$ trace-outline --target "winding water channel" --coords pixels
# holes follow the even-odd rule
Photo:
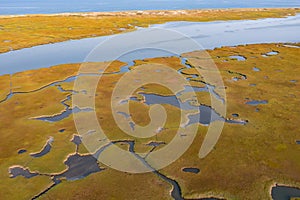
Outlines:
[[[161,45],[167,46],[175,52],[183,53],[201,49],[212,49],[217,47],[259,43],[288,42],[299,42],[299,38],[300,14],[284,18],[274,18],[254,20],[226,21],[204,22],[173,22],[157,25],[153,25],[149,28],[142,28],[132,32],[122,34],[76,40],[72,40],[58,43],[42,45],[8,52],[0,54],[0,74],[10,74],[31,69],[42,68],[60,64],[73,63],[80,63],[84,61],[106,61],[111,60],[107,52],[120,51],[125,48],[132,45],[132,40],[125,40],[128,38],[135,38],[136,40],[143,41],[144,34],[150,34],[153,28],[174,31],[182,35],[170,38],[164,37],[151,38],[151,41],[147,40],[138,44],[135,49],[139,49],[129,56],[120,57],[120,60],[126,62],[132,62],[133,60],[154,57],[172,56],[172,52],[167,52],[160,49]],[[84,60],[88,55],[96,46],[109,39],[120,35],[120,39],[124,38],[123,42],[106,47],[104,54],[108,56],[100,56],[94,60]],[[193,39],[200,45],[192,47],[192,49],[178,49],[178,46],[184,46],[182,43],[186,41],[186,37]],[[138,47],[145,47],[143,50]]]

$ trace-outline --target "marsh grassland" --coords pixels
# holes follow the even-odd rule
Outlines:
[[[116,84],[124,74],[119,70],[128,64],[118,61],[111,62],[88,63],[93,71],[77,73],[82,63],[66,64],[0,76],[0,199],[31,199],[36,197],[41,199],[172,199],[174,187],[173,179],[179,188],[178,194],[183,199],[199,199],[209,197],[225,199],[271,199],[271,190],[275,183],[300,188],[300,146],[296,141],[300,141],[299,122],[300,72],[299,43],[292,44],[257,44],[218,48],[207,51],[217,66],[225,85],[227,109],[227,116],[219,116],[226,121],[221,137],[211,153],[201,160],[197,155],[209,126],[200,123],[195,140],[188,150],[176,161],[164,169],[152,173],[138,174],[131,174],[118,171],[91,159],[94,169],[84,168],[73,160],[74,166],[69,159],[76,157],[85,158],[92,155],[76,137],[77,132],[72,113],[76,112],[87,117],[83,123],[90,124],[90,109],[72,106],[72,101],[75,96],[86,96],[91,95],[86,91],[76,91],[73,84],[78,76],[99,76],[109,63],[109,68],[105,71],[95,95],[95,110],[99,121],[108,138],[122,148],[128,150],[134,145],[134,153],[141,152],[146,153],[162,148],[172,140],[180,123],[180,109],[169,103],[163,104],[168,114],[168,118],[164,127],[156,136],[146,139],[134,138],[126,134],[119,128],[114,120],[111,109],[111,95]],[[299,9],[229,9],[227,10],[177,11],[138,11],[107,13],[83,13],[50,15],[6,16],[0,17],[0,53],[55,42],[120,33],[155,24],[173,21],[205,21],[255,19],[270,17],[283,17],[296,14]],[[204,88],[211,84],[201,76],[205,72],[201,65],[201,59],[198,51],[181,54],[181,57],[166,57],[135,60],[130,72],[145,64],[153,65],[162,64],[175,70],[188,80],[190,85],[200,90],[195,95],[201,104],[211,106],[211,95]],[[150,121],[148,113],[150,106],[145,103],[145,94],[166,97],[174,95],[169,89],[155,84],[149,84],[137,89],[130,100],[130,114],[135,124],[146,126]],[[50,137],[51,148],[45,151]],[[32,156],[40,152],[45,152],[39,157]],[[63,173],[75,169],[68,176]],[[147,73],[158,73],[149,68]],[[244,123],[226,123],[229,121],[236,121]],[[217,95],[221,88],[214,88]],[[184,57],[187,63],[181,62]],[[14,170],[20,170],[18,175]]]
[[[200,124],[195,141],[185,154],[178,160],[159,172],[171,179],[176,180],[181,189],[182,197],[189,199],[195,199],[212,196],[228,199],[270,199],[270,188],[276,183],[300,187],[300,146],[296,142],[300,137],[298,125],[300,109],[298,105],[300,93],[299,76],[299,44],[292,44],[294,48],[283,44],[259,44],[242,46],[217,48],[208,52],[214,60],[219,69],[226,87],[227,103],[227,118],[248,120],[246,125],[226,123],[220,139],[212,152],[205,159],[199,159],[198,152],[208,127]],[[72,109],[71,101],[74,95],[87,95],[76,93],[73,89],[74,80],[64,81],[77,74],[80,64],[68,64],[44,69],[26,71],[10,75],[0,76],[1,91],[0,116],[0,178],[1,182],[0,191],[3,199],[30,199],[54,183],[51,177],[67,169],[64,160],[75,152],[75,145],[70,141],[76,132],[72,114],[55,122],[50,122],[33,119],[39,116],[53,116],[62,113],[68,104]],[[41,199],[171,199],[170,192],[173,186],[153,173],[134,175],[116,171],[99,163],[100,167],[106,169],[77,180],[60,180],[61,182],[40,197]],[[144,139],[135,139],[123,133],[114,122],[110,106],[111,94],[116,82],[121,78],[123,74],[116,74],[125,63],[115,61],[110,67],[96,92],[96,112],[102,127],[112,141],[123,140],[134,140],[136,152],[148,152],[153,148],[147,144],[152,141],[167,143],[171,141],[179,124],[180,110],[172,105],[164,105],[169,117],[164,129],[155,137]],[[189,79],[192,86],[205,87],[205,81],[200,77],[191,76],[196,73],[195,67],[201,69],[198,64],[197,52],[183,54],[191,68],[185,68],[179,57],[172,57],[137,60],[131,70],[144,63],[150,64],[161,63],[178,70],[182,68],[183,76]],[[130,101],[131,115],[136,124],[145,125],[149,122],[148,107],[143,101]],[[14,178],[9,177],[8,169],[16,164],[40,175],[28,179],[21,176]],[[142,98],[140,92],[164,95],[172,95],[168,89],[154,84],[138,89],[135,94],[138,99]],[[30,153],[39,152],[50,136],[54,138],[50,152],[39,158],[33,158]],[[206,92],[197,92],[198,99],[202,104],[210,105],[210,95]],[[190,167],[201,169],[199,174],[183,172],[182,168]],[[93,63],[96,76],[106,63]],[[267,101],[267,104],[251,105],[245,104],[251,100]],[[81,143],[77,151],[81,156],[88,152]],[[229,56],[243,56],[246,60],[240,61]],[[119,144],[123,149],[129,149],[127,144]],[[277,52],[273,55],[263,56],[269,52]],[[18,154],[22,148],[28,152]]]

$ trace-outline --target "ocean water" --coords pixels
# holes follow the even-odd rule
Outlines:
[[[214,8],[212,9],[221,8],[249,8],[278,7],[300,7],[300,0],[266,0],[262,1],[258,0],[245,0],[241,1],[233,0],[142,0],[92,0],[87,1],[77,0],[24,0],[1,0],[0,5],[0,15],[8,15],[31,14],[47,14],[51,13],[74,12],[83,12],[106,11],[142,10],[158,10],[181,9],[195,9]]]

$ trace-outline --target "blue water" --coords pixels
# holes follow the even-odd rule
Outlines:
[[[158,10],[181,9],[192,9],[215,8],[248,8],[253,7],[257,8],[268,7],[300,7],[300,0],[266,0],[262,1],[256,0],[245,0],[241,1],[231,0],[209,0],[205,1],[197,0],[149,0],[110,0],[91,0],[87,1],[77,0],[67,0],[63,1],[59,0],[13,0],[15,1],[7,0],[1,0],[0,5],[0,15],[17,14],[36,14],[43,13],[47,14],[50,13],[73,12],[83,12],[106,11],[138,10]]]
[[[183,168],[182,171],[185,172],[197,174],[200,172],[200,169],[196,168]]]
[[[252,100],[254,101],[249,101],[245,103],[248,105],[256,106],[262,104],[266,104],[269,102],[266,100],[260,100],[262,101],[256,100]]]
[[[300,189],[298,188],[291,187],[285,186],[281,186],[277,185],[273,187],[271,192],[272,198],[274,200],[289,200],[293,197],[300,197]]]
[[[53,44],[42,45],[9,52],[0,54],[0,74],[9,74],[27,70],[47,67],[60,64],[71,63],[78,63],[86,61],[107,61],[116,59],[113,55],[122,55],[130,49],[136,49],[130,53],[128,57],[124,56],[118,58],[125,62],[129,62],[129,65],[124,67],[121,71],[126,71],[133,60],[154,57],[171,56],[175,53],[180,54],[194,50],[207,49],[212,49],[216,47],[227,46],[231,46],[243,44],[270,43],[279,42],[299,42],[300,15],[285,18],[252,20],[230,21],[204,22],[171,22],[163,24],[154,25],[150,28],[138,30],[133,32],[115,35],[67,41]],[[94,48],[98,53],[96,58],[85,60],[89,54]],[[190,38],[199,45],[191,44]],[[172,50],[171,52],[161,51],[165,49]]]

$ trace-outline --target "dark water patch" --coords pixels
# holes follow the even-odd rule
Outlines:
[[[72,137],[71,142],[75,144],[76,145],[80,145],[82,142],[81,136],[77,135],[73,135],[73,139]]]
[[[175,95],[168,96],[156,95],[158,94],[139,93],[144,96],[146,105],[163,104],[165,104],[173,106],[183,110],[198,110],[199,112],[200,113],[188,116],[189,120],[188,124],[186,126],[197,123],[199,123],[203,125],[208,125],[212,122],[217,121],[222,121],[230,123],[241,124],[245,124],[246,122],[244,121],[228,120],[218,114],[215,110],[210,107],[205,105],[195,106],[190,103],[194,102],[192,100],[188,100],[184,102],[180,102]]]
[[[200,109],[200,113],[195,114],[187,116],[189,120],[187,126],[193,124],[199,123],[203,125],[208,125],[213,122],[216,121],[225,121],[225,119],[220,116],[212,109],[208,106],[201,105],[199,108]]]
[[[66,129],[60,129],[59,132],[61,133],[65,132]]]
[[[130,118],[130,114],[124,113],[126,112],[119,112],[121,111],[117,112],[117,114],[119,114],[125,117],[126,119]]]
[[[197,174],[200,172],[200,169],[196,168],[183,168],[182,171],[185,172]]]
[[[54,138],[52,137],[51,136],[44,146],[40,152],[36,153],[31,153],[30,156],[36,158],[38,158],[43,156],[47,154],[51,151],[52,145],[53,140],[54,142]]]
[[[25,168],[21,166],[13,166],[9,168],[9,170],[10,178],[14,178],[18,176],[22,176],[26,178],[31,178],[39,175],[39,173],[35,172],[31,172],[30,170]]]
[[[259,112],[261,110],[259,108],[255,108],[255,112]]]
[[[192,91],[197,92],[209,92],[209,93],[214,95],[217,99],[223,101],[221,102],[225,103],[225,101],[215,90],[215,86],[213,86],[207,83],[203,83],[206,85],[206,88],[198,87],[185,86],[185,90],[184,92]],[[188,62],[187,58],[181,57],[180,56],[181,60],[181,64],[185,66],[185,68],[182,68],[178,70],[178,73],[183,74],[185,74],[181,71],[186,68],[187,69],[194,68]],[[193,79],[197,78],[200,76],[197,74],[193,74],[192,73],[191,78],[187,78],[188,81],[194,81]]]
[[[135,123],[133,122],[129,122],[129,126],[130,125],[132,131],[136,130],[135,129]]]
[[[290,80],[291,83],[297,83],[299,81],[295,80]]]
[[[256,106],[259,105],[268,104],[268,101],[266,100],[252,100],[254,101],[249,101],[245,103],[248,105]]]
[[[45,116],[33,118],[32,119],[44,121],[49,122],[57,122],[69,117],[70,115],[74,113],[85,112],[91,112],[94,110],[91,108],[80,108],[76,106],[77,107],[72,108],[67,104],[65,103],[71,99],[71,95],[68,95],[66,99],[61,102],[65,107],[66,109],[62,112],[58,114],[50,116]]]
[[[231,115],[234,117],[239,117],[239,114],[235,113]]]
[[[125,99],[120,101],[119,104],[124,104],[129,102],[130,101],[137,101],[138,103],[139,99],[136,97],[130,97],[129,99]],[[120,112],[119,114],[121,114]]]
[[[223,102],[221,103],[225,103],[225,101],[215,90],[215,86],[210,85],[206,83],[204,83],[205,85],[205,87],[189,86],[189,85],[184,87],[186,88],[184,90],[177,93],[176,95],[179,96],[186,92],[207,92],[211,94],[217,99],[221,101]]]
[[[185,110],[192,110],[197,109],[196,107],[191,105],[190,102],[192,101],[186,101],[182,103],[175,95],[169,96],[164,96],[156,94],[140,93],[144,98],[145,100],[145,104],[147,105],[162,104],[166,104],[171,105],[180,109]]]
[[[93,173],[99,172],[104,169],[99,168],[98,160],[92,155],[87,155],[73,154],[75,155],[70,155],[64,163],[68,168],[67,170],[60,174],[54,176],[54,180],[64,178],[69,181],[74,180],[78,180],[83,178]]]
[[[225,122],[230,124],[234,124],[245,125],[248,123],[248,120],[239,120],[225,119]]]
[[[257,86],[257,84],[249,84],[249,86],[253,87]]]
[[[187,87],[186,85],[184,90],[179,92],[178,95],[182,95],[182,93],[191,92],[208,92],[208,87],[200,87],[192,86],[188,85]]]
[[[241,61],[245,61],[246,59],[246,57],[244,56],[239,55],[235,55],[233,56],[229,56],[229,58],[234,60]]]
[[[225,104],[225,99],[223,98],[215,91],[216,87],[208,84],[206,84],[206,88],[207,87],[210,94],[214,94],[212,95],[218,99],[218,100],[222,101],[223,104]]]
[[[300,140],[298,140],[297,139],[296,144],[299,144],[300,146]]]
[[[131,60],[127,62],[127,65],[123,66],[122,66],[118,72],[106,73],[107,74],[120,74],[129,72],[131,67],[133,67],[135,63],[133,63],[135,62]]]
[[[262,71],[258,68],[256,67],[255,67],[254,66],[252,70],[256,72]]]
[[[82,142],[82,137],[79,135],[73,135],[73,139],[72,137],[71,142],[75,144],[76,146],[76,151],[74,152],[78,153],[79,147],[79,146]]]
[[[244,125],[248,123],[248,121],[246,120],[238,120],[226,119],[218,114],[215,110],[208,106],[202,105],[200,107],[200,114],[189,115],[188,117],[189,119],[188,123],[186,126],[197,123],[199,123],[206,126],[211,125],[209,124],[215,121],[223,121],[227,123],[233,124],[237,124]]]
[[[167,144],[165,142],[161,142],[151,141],[153,142],[149,142],[149,143],[145,145],[150,146],[156,147]]]
[[[28,151],[24,149],[20,149],[19,151],[18,149],[18,154],[22,154],[27,152]]]
[[[277,185],[272,188],[271,195],[273,200],[289,200],[293,197],[300,197],[300,189],[295,187],[281,186]]]
[[[78,94],[79,92],[78,91],[70,90],[66,90],[60,85],[56,85],[56,86],[60,92],[66,92],[74,94]]]
[[[230,71],[226,71],[230,74],[238,75],[240,77],[234,77],[238,80],[247,80],[247,75],[237,72],[232,71],[228,70]]]

